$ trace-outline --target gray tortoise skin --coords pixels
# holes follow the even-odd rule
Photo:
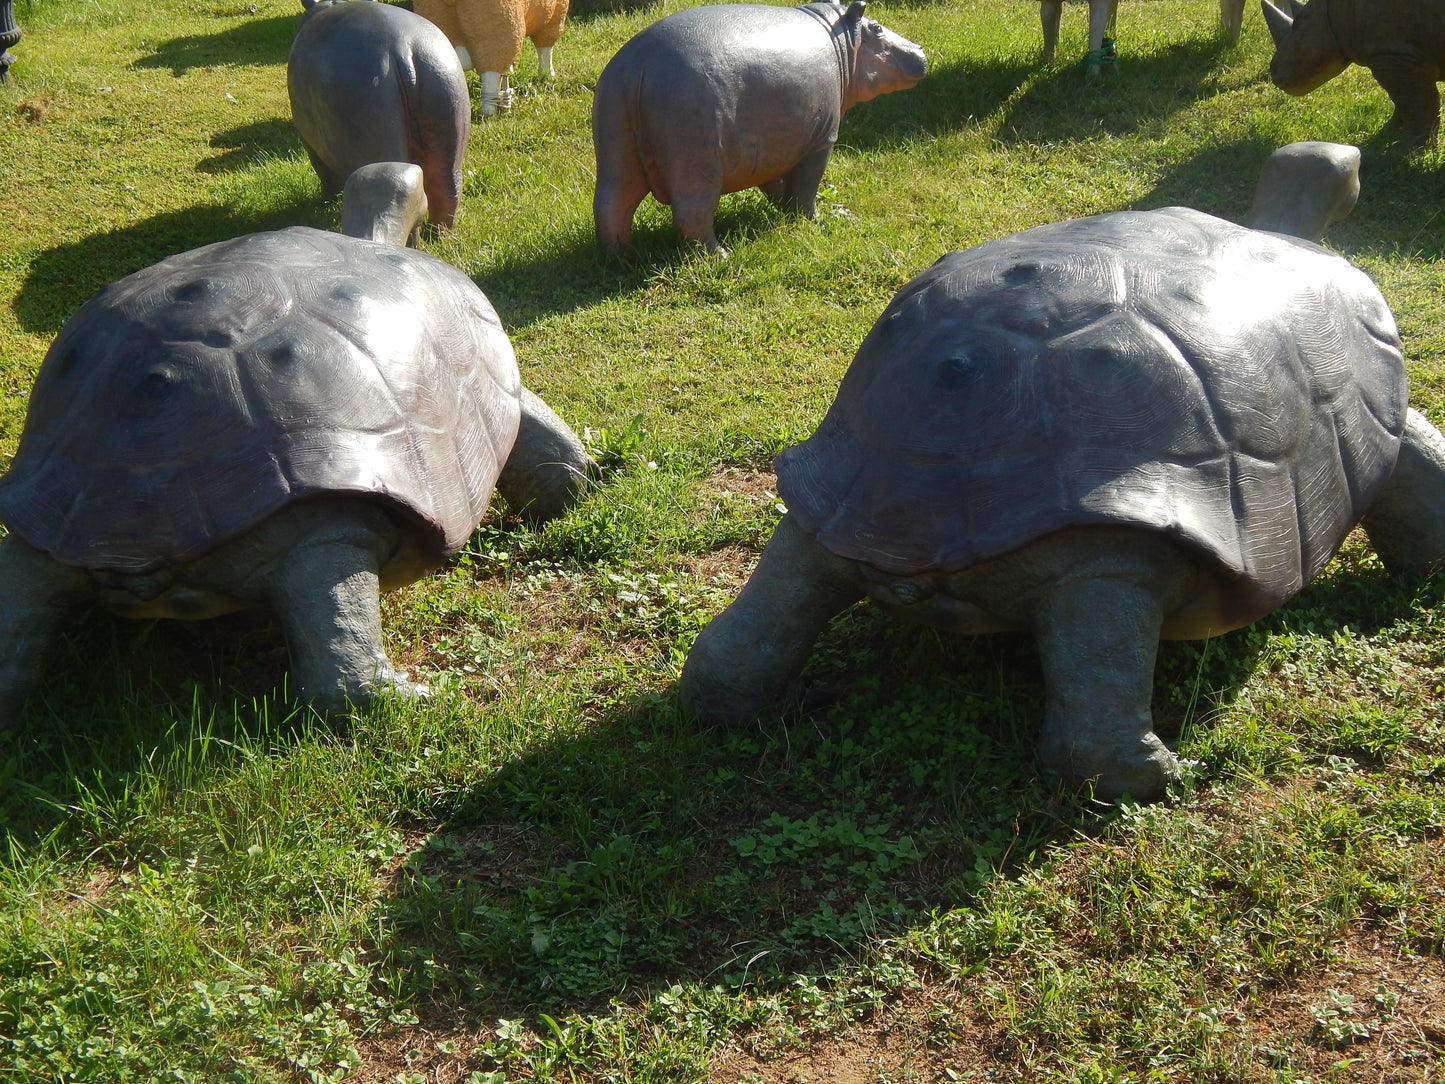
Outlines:
[[[1155,798],[1179,772],[1178,761],[1153,732],[1149,706],[1158,639],[1212,636],[1246,624],[1285,602],[1319,572],[1361,517],[1389,568],[1413,572],[1445,555],[1445,440],[1408,405],[1395,321],[1367,276],[1312,243],[1239,226],[1186,208],[1108,214],[1040,227],[944,257],[900,290],[868,334],[815,434],[777,459],[778,488],[788,510],[739,598],[701,632],[680,676],[681,698],[707,720],[738,722],[790,699],[818,632],[833,614],[865,595],[897,615],[959,632],[1032,630],[1045,668],[1046,706],[1038,753],[1046,768],[1105,797]]]
[[[464,157],[471,128],[471,104],[464,72],[446,35],[425,18],[392,4],[368,0],[308,0],[287,59],[287,85],[293,120],[326,197],[336,196],[356,169],[371,163],[408,162],[421,166],[432,223],[452,228],[461,197]]]
[[[673,13],[639,32],[605,65],[596,85],[591,122],[597,169],[593,216],[600,245],[607,250],[628,250],[634,211],[649,193],[672,208],[673,222],[683,237],[718,255],[726,255],[714,232],[714,216],[721,195],[758,186],[778,207],[814,218],[816,194],[837,136],[841,118],[854,104],[915,85],[928,70],[922,49],[865,16],[864,0],[846,6],[824,1],[790,8],[748,3],[705,5]]]
[[[128,616],[202,618],[248,606],[269,606],[277,613],[290,648],[296,693],[328,710],[367,703],[380,693],[425,693],[392,667],[382,644],[378,592],[410,582],[448,560],[485,515],[495,485],[512,504],[537,520],[560,514],[581,491],[594,465],[566,425],[521,384],[511,345],[486,295],[460,270],[416,250],[300,227],[239,237],[171,257],[103,288],[74,314],[57,336],[37,375],[19,448],[0,486],[0,518],[10,530],[0,549],[0,724],[11,722],[37,677],[45,650],[65,617],[93,602]]]

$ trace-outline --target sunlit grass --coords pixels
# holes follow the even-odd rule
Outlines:
[[[1241,217],[1266,154],[1296,138],[1365,143],[1365,197],[1326,242],[1372,274],[1397,311],[1417,405],[1444,421],[1439,152],[1401,160],[1373,142],[1390,102],[1359,68],[1298,100],[1267,83],[1268,35],[1252,10],[1239,47],[1224,45],[1210,0],[1128,0],[1120,11],[1118,72],[1086,82],[1080,6],[1067,9],[1058,65],[1038,68],[1038,6],[1019,1],[870,3],[869,13],[928,49],[932,72],[916,89],[862,105],[846,118],[813,223],[787,220],[754,192],[724,198],[718,221],[726,263],[686,249],[655,202],[638,211],[636,263],[602,257],[591,234],[590,86],[616,47],[678,3],[575,9],[546,84],[525,49],[512,114],[474,127],[458,228],[424,245],[478,279],[512,335],[525,380],[587,437],[609,474],[581,507],[541,531],[489,520],[447,569],[384,600],[391,653],[434,687],[430,701],[328,724],[287,702],[285,646],[265,617],[242,615],[195,626],[89,617],[69,631],[21,728],[0,736],[0,1081],[453,1080],[784,1081],[836,1072],[836,1079],[1215,1080],[1425,1079],[1441,1069],[1442,834],[1441,583],[1393,584],[1357,536],[1316,585],[1262,623],[1211,642],[1162,647],[1154,703],[1160,730],[1195,765],[1189,781],[1157,808],[1100,809],[1037,776],[1031,754],[1041,707],[1039,662],[1024,636],[953,640],[854,609],[823,634],[809,674],[833,699],[815,714],[736,733],[700,729],[677,711],[672,685],[695,632],[736,593],[780,512],[769,463],[820,419],[859,341],[893,292],[944,252],[1064,216],[1178,204]],[[35,0],[16,9],[25,36],[0,99],[0,452],[14,451],[30,382],[52,336],[93,289],[170,253],[254,229],[335,224],[289,122],[283,66],[299,7],[277,0]]]

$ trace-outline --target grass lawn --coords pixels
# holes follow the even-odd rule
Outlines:
[[[1362,202],[1326,241],[1376,279],[1400,322],[1415,406],[1445,423],[1442,155],[1396,156],[1376,138],[1391,104],[1366,71],[1354,67],[1306,98],[1288,98],[1268,83],[1269,34],[1252,8],[1239,46],[1225,45],[1209,0],[1124,0],[1117,71],[1086,81],[1082,6],[1066,9],[1059,64],[1041,68],[1037,5],[1018,0],[879,0],[868,13],[926,48],[932,70],[919,87],[858,106],[845,120],[813,222],[785,219],[755,191],[725,197],[717,220],[726,262],[687,249],[650,199],[637,214],[635,262],[605,258],[594,246],[589,108],[596,75],[624,40],[682,3],[581,5],[556,51],[557,79],[540,83],[530,45],[517,64],[513,112],[474,126],[457,229],[423,241],[483,286],[512,337],[525,380],[579,431],[606,467],[605,482],[565,519],[535,531],[496,511],[448,567],[383,601],[391,656],[434,687],[430,701],[325,723],[287,700],[285,643],[264,614],[189,624],[88,617],[70,627],[22,721],[0,736],[0,1081],[750,1082],[1043,1081],[1437,1081],[1445,1070],[1445,627],[1445,578],[1393,582],[1357,532],[1317,582],[1265,621],[1210,642],[1163,645],[1153,701],[1159,731],[1194,767],[1167,802],[1103,807],[1038,775],[1031,755],[1042,708],[1038,657],[1026,636],[953,639],[850,609],[822,636],[809,673],[837,696],[828,710],[733,731],[698,727],[677,708],[674,683],[695,633],[736,594],[780,514],[771,458],[817,425],[863,335],[896,289],[945,252],[1066,216],[1179,204],[1240,218],[1267,153],[1299,138],[1355,142],[1366,149]],[[174,252],[246,232],[299,223],[336,228],[290,122],[284,66],[300,7],[291,0],[20,0],[17,61],[0,93],[0,454],[14,453],[34,371],[63,322],[98,287]]]

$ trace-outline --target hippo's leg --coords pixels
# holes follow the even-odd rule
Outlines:
[[[1433,68],[1403,60],[1380,61],[1370,68],[1371,73],[1390,98],[1395,109],[1386,129],[1394,134],[1398,145],[1403,150],[1410,150],[1432,143],[1436,137],[1440,116],[1440,101]]]
[[[715,216],[721,193],[720,186],[709,186],[705,188],[695,183],[696,178],[688,178],[688,190],[672,192],[672,218],[675,227],[684,238],[699,243],[708,253],[725,258],[728,254],[715,235]]]
[[[1422,574],[1445,563],[1445,437],[1417,411],[1409,409],[1396,465],[1387,483],[1361,521],[1376,552],[1391,574]]]
[[[681,700],[706,722],[741,723],[754,720],[766,711],[783,708],[796,698],[796,683],[812,651],[813,644],[828,620],[862,596],[862,586],[851,564],[826,550],[785,515],[763,552],[759,564],[736,599],[700,632],[684,665],[678,684]]]
[[[1043,38],[1043,64],[1050,64],[1054,61],[1060,28],[1063,0],[1041,0],[1040,10]]]
[[[319,179],[322,192],[325,198],[330,199],[342,192],[346,178],[330,167],[314,149],[303,141],[303,146],[313,167]]]
[[[518,435],[496,484],[497,490],[517,514],[532,522],[542,522],[560,516],[576,501],[596,475],[597,465],[565,422],[535,394],[524,388],[522,392],[522,412]]]
[[[826,147],[808,155],[783,178],[781,186],[777,190],[765,185],[764,190],[783,211],[801,215],[809,219],[816,219],[816,196],[831,153],[831,147]]]
[[[1142,801],[1160,797],[1167,783],[1179,777],[1178,761],[1153,732],[1151,709],[1154,669],[1163,614],[1159,587],[1145,578],[1100,576],[1063,579],[1040,603],[1034,613],[1034,632],[1043,664],[1046,702],[1045,719],[1038,743],[1038,756],[1044,768],[1072,783],[1092,783],[1096,796],[1110,800],[1125,794]]]
[[[414,684],[394,669],[385,651],[380,618],[380,569],[398,546],[397,530],[383,509],[359,501],[318,501],[292,506],[232,545],[247,548],[254,560],[238,554],[236,564],[257,566],[260,587],[282,627],[289,650],[297,696],[325,711],[345,711],[348,705],[365,706],[380,695],[425,696],[426,687]],[[227,559],[219,550],[206,560],[213,566]]]
[[[61,563],[26,543],[13,533],[0,540],[0,730],[13,725],[26,697],[40,678],[44,657],[64,619],[94,596],[89,573]]]
[[[617,93],[604,93],[600,88],[594,102],[592,125],[597,177],[593,205],[595,227],[599,244],[606,252],[630,252],[633,215],[650,190],[638,148]]]

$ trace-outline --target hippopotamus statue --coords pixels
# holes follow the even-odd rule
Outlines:
[[[411,162],[422,168],[430,219],[436,226],[452,227],[461,194],[463,158],[471,128],[471,108],[465,76],[452,46],[437,26],[405,9],[371,0],[302,0],[306,7],[288,57],[287,82],[294,122],[326,196],[339,194],[347,178],[360,166],[380,162]]]
[[[844,113],[856,103],[913,86],[927,73],[923,49],[864,16],[865,0],[856,0],[848,6],[830,2],[807,3],[793,8],[746,3],[699,6],[664,17],[629,40],[606,65],[596,85],[591,127],[597,163],[594,215],[599,242],[607,250],[627,250],[634,211],[649,192],[661,203],[670,204],[676,229],[714,254],[725,255],[712,225],[720,195],[758,186],[782,209],[814,218],[816,194]]]
[[[1276,47],[1270,66],[1270,78],[1282,91],[1297,96],[1307,94],[1355,63],[1367,67],[1394,104],[1394,113],[1387,127],[1401,149],[1410,150],[1433,141],[1439,124],[1440,102],[1436,84],[1445,65],[1445,5],[1417,0],[1281,0],[1282,6],[1261,0],[1263,13]]]

